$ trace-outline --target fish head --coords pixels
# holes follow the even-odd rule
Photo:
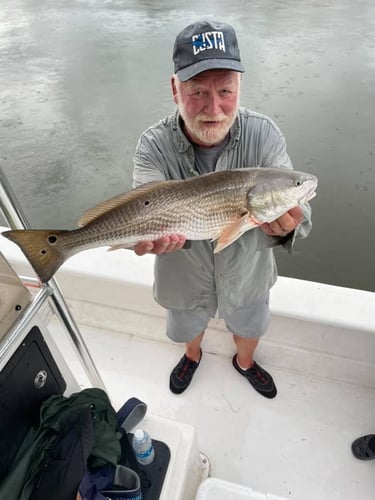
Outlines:
[[[248,209],[253,216],[261,223],[273,221],[289,210],[299,205],[306,203],[314,197],[318,182],[318,178],[311,174],[282,168],[259,168],[254,186],[248,191],[247,196]]]

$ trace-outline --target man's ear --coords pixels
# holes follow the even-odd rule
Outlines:
[[[171,78],[171,84],[173,100],[175,104],[178,104],[177,89],[176,82],[176,78],[177,77],[173,76]]]

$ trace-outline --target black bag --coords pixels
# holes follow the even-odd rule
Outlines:
[[[93,445],[93,431],[91,407],[84,407],[82,408],[76,408],[74,412],[70,414],[64,423],[58,436],[51,450],[47,453],[45,458],[42,463],[37,483],[31,495],[30,500],[49,500],[53,497],[54,500],[75,500],[79,485],[87,467],[87,461]]]

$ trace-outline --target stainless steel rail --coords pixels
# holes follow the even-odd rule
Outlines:
[[[25,327],[31,320],[33,316],[47,300],[51,301],[56,315],[64,327],[71,340],[77,356],[91,384],[95,387],[105,388],[104,384],[97,369],[81,334],[71,314],[56,280],[53,277],[47,284],[41,285],[41,289],[31,304],[15,324],[9,333],[6,340],[0,344],[0,356],[15,343],[16,339],[24,332]],[[29,229],[30,226],[1,166],[0,167],[0,209],[9,226],[13,229]]]

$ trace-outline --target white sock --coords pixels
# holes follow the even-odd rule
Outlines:
[[[249,369],[252,365],[248,366],[250,367],[245,368],[242,366],[240,364],[238,360],[238,356],[237,354],[236,359],[237,363],[241,370],[245,371]]]

